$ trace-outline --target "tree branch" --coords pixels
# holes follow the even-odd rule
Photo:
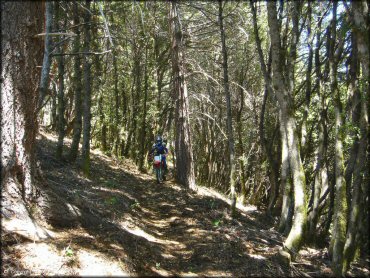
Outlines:
[[[108,51],[98,52],[85,52],[69,53],[57,53],[50,55],[53,56],[61,56],[78,55],[102,55],[108,53],[112,52],[110,51],[112,50],[106,50]]]

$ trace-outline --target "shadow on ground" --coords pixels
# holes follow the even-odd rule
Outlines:
[[[59,161],[55,159],[56,144],[48,134],[47,139],[43,134],[38,142],[38,155],[45,180],[45,185],[41,191],[43,196],[41,204],[46,222],[50,224],[53,230],[66,232],[68,236],[54,241],[58,248],[62,249],[69,244],[74,250],[85,249],[103,254],[111,260],[122,263],[127,273],[134,275],[196,275],[219,276],[298,276],[300,272],[282,268],[275,255],[283,239],[273,228],[272,220],[258,211],[240,212],[234,220],[228,216],[228,204],[220,199],[191,192],[169,181],[163,184],[156,184],[151,176],[138,173],[127,161],[120,165],[104,155],[92,154],[90,179],[85,178],[79,171],[77,166],[65,160]],[[304,271],[311,271],[316,276],[329,275],[320,271],[320,264],[311,263]],[[64,148],[64,153],[68,153],[68,148]]]
[[[256,212],[245,215],[240,214],[233,220],[228,217],[228,204],[218,199],[190,192],[169,181],[163,184],[156,184],[150,175],[136,175],[123,169],[106,156],[92,155],[91,178],[87,179],[79,172],[78,167],[66,161],[59,161],[54,158],[55,143],[43,137],[39,142],[39,158],[43,172],[48,184],[47,197],[50,203],[47,207],[46,220],[56,229],[70,230],[72,236],[59,243],[61,248],[71,239],[75,249],[81,247],[101,252],[114,259],[119,259],[128,267],[130,272],[140,275],[175,275],[190,274],[213,275],[255,275],[262,276],[286,273],[273,260],[271,247],[278,245],[272,240],[270,232],[263,236],[260,230],[271,228],[267,222],[264,226],[257,218],[264,217]],[[89,236],[73,235],[72,230],[82,228]],[[58,196],[61,201],[57,202],[54,196]],[[278,233],[274,238],[279,239]],[[262,255],[264,248],[266,252]]]

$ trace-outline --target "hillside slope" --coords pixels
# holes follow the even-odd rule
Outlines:
[[[9,275],[21,274],[30,275],[127,275],[236,276],[332,276],[326,252],[307,248],[301,251],[297,260],[289,269],[282,267],[275,255],[284,240],[274,229],[274,221],[252,207],[239,207],[238,214],[234,220],[228,216],[229,205],[227,199],[221,195],[206,188],[200,188],[197,193],[188,191],[171,181],[160,184],[156,184],[152,175],[140,173],[130,161],[119,162],[96,151],[92,152],[92,176],[89,180],[81,174],[76,166],[66,161],[57,161],[54,157],[57,137],[49,133],[41,132],[38,142],[38,155],[45,180],[41,188],[40,206],[33,208],[33,214],[49,236],[32,241],[13,231],[6,231],[2,234],[3,250],[3,263],[2,274]],[[352,275],[368,275],[369,271],[354,267]]]

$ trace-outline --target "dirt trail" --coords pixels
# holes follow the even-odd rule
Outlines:
[[[54,158],[56,137],[42,132],[39,142],[38,155],[47,185],[44,208],[46,212],[44,219],[51,234],[49,239],[36,242],[28,242],[13,236],[7,249],[5,261],[9,271],[35,275],[146,275],[266,276],[320,276],[332,274],[328,266],[328,261],[324,252],[307,248],[298,257],[298,262],[289,269],[283,269],[274,255],[284,239],[273,229],[274,224],[272,219],[252,208],[242,208],[234,221],[228,215],[229,205],[221,195],[201,187],[198,193],[190,192],[169,181],[158,185],[153,180],[153,175],[142,174],[128,161],[117,163],[112,159],[98,152],[92,152],[92,177],[86,180],[76,167],[66,161],[58,161]]]

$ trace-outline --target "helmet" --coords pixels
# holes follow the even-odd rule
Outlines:
[[[159,134],[156,138],[156,143],[162,143],[162,138]]]

